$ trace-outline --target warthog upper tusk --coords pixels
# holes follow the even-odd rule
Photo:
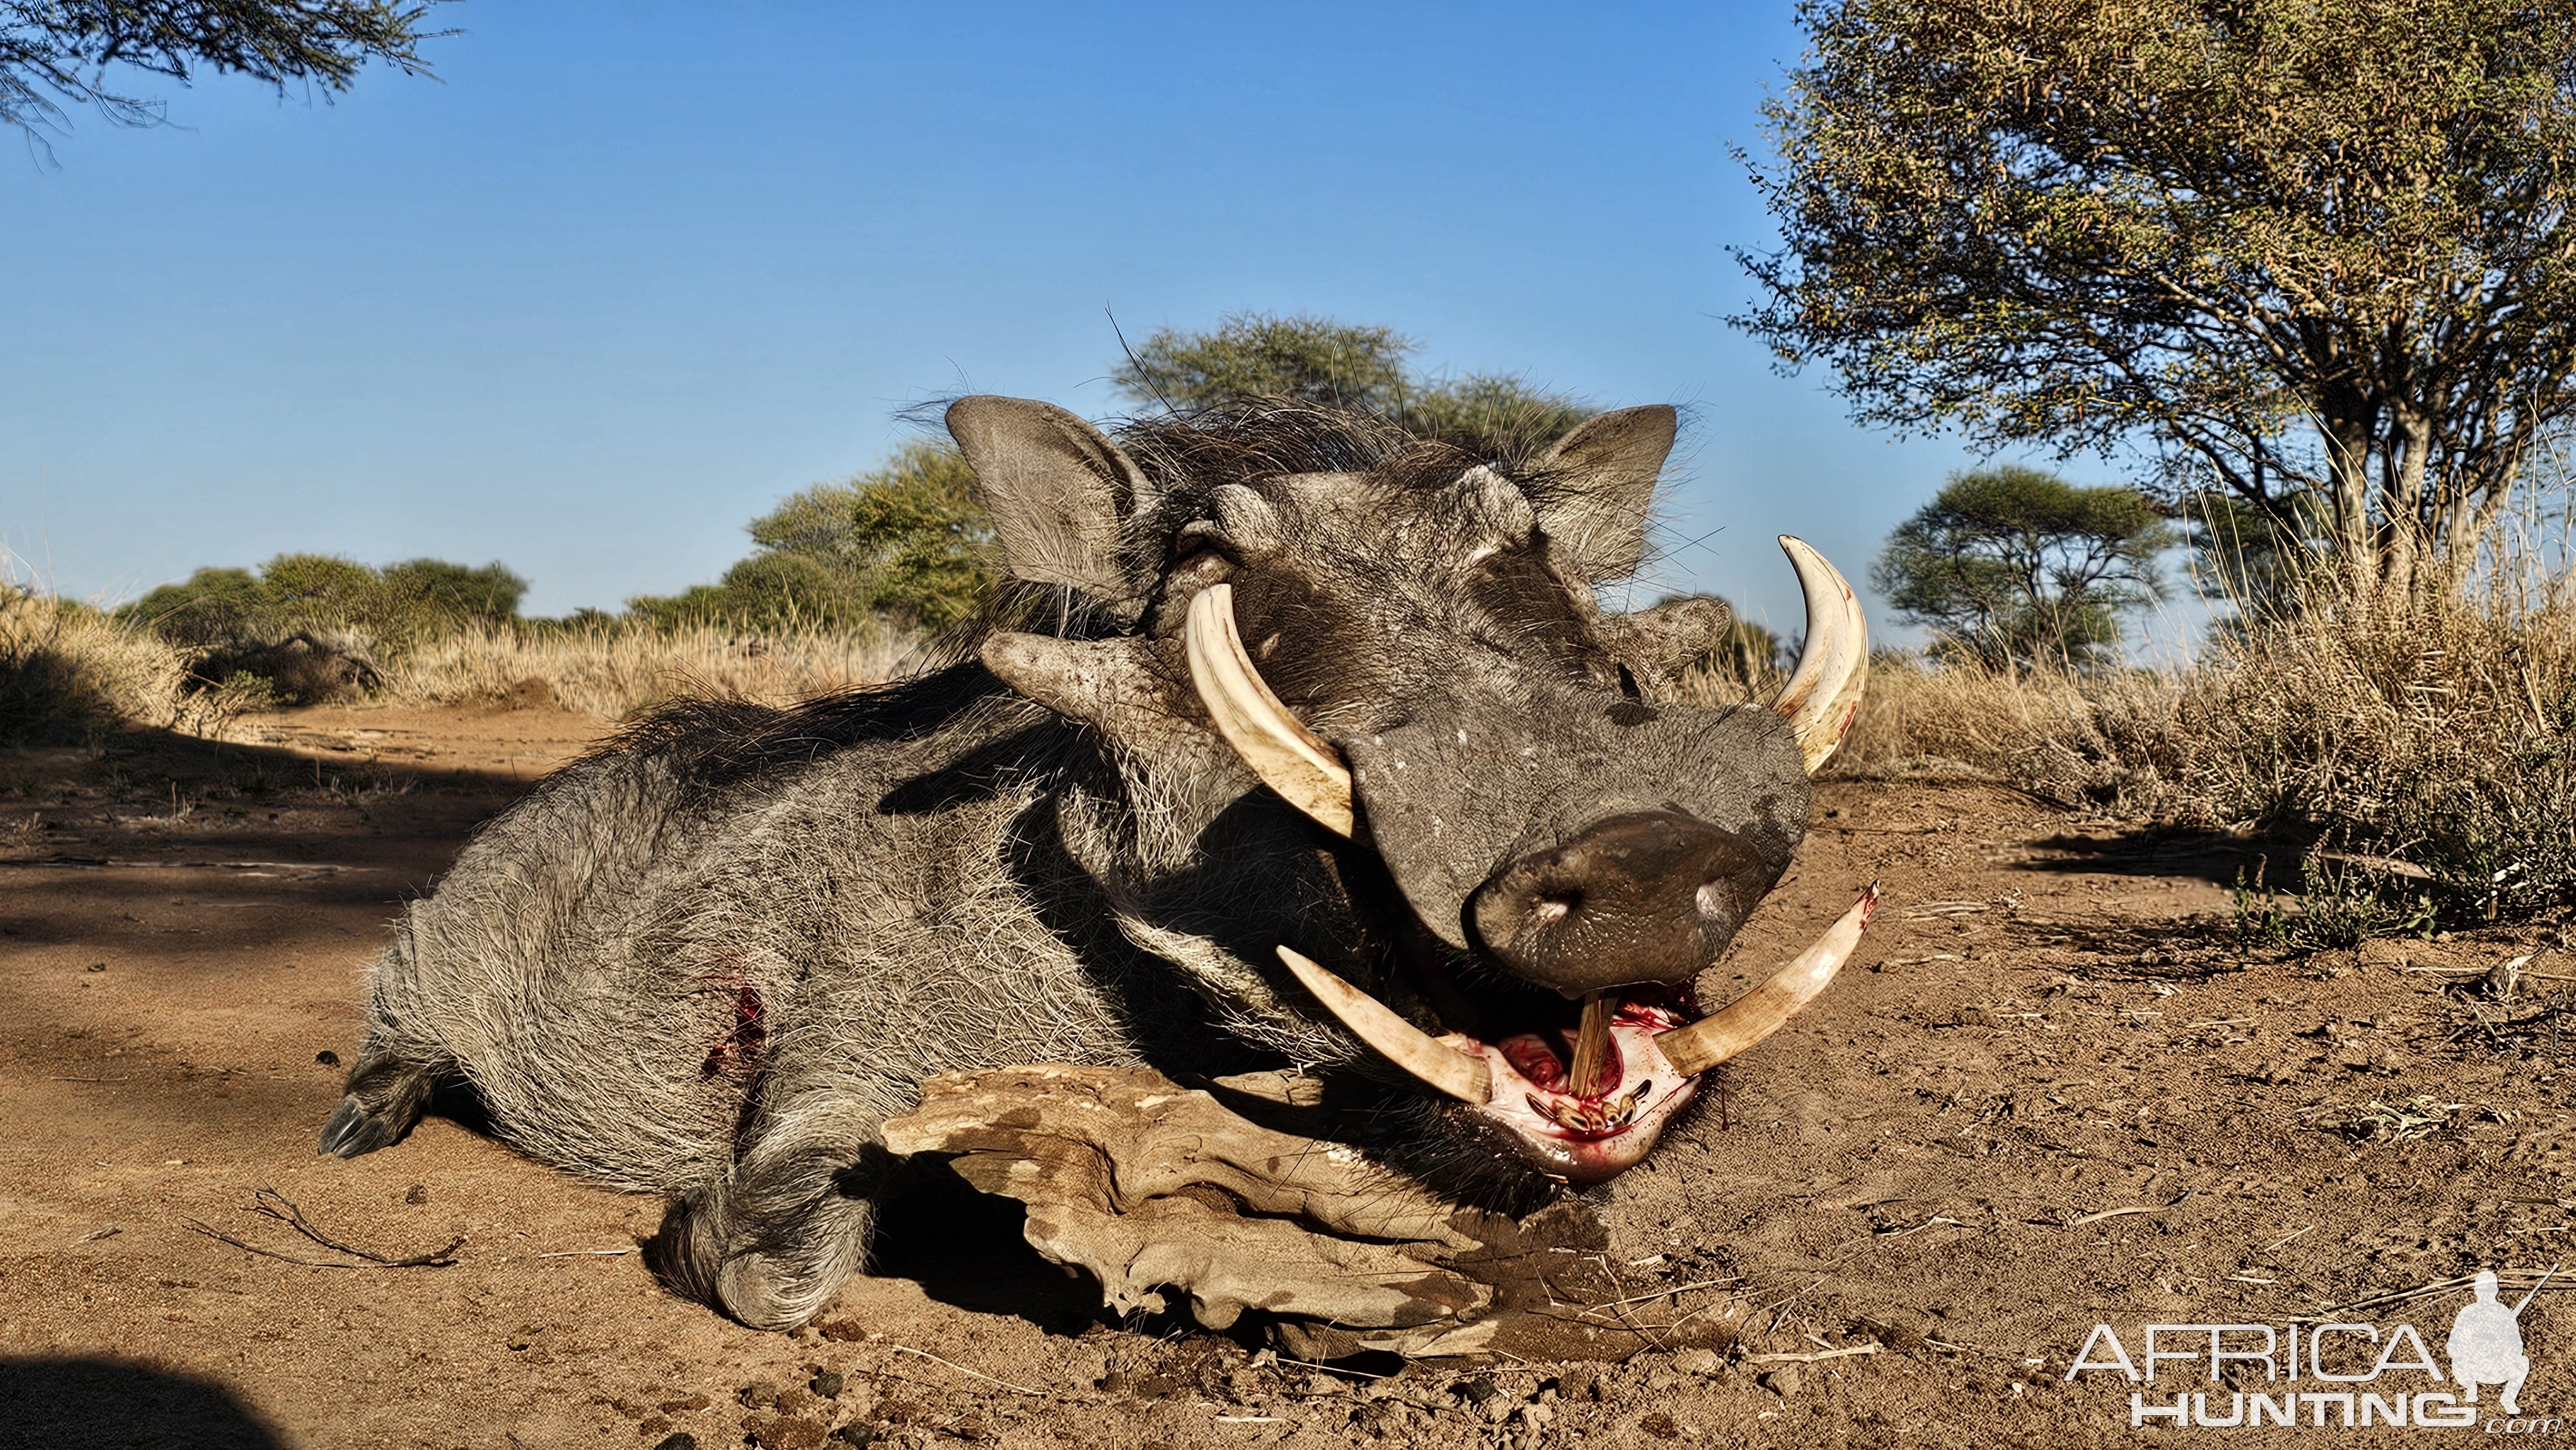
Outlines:
[[[1276,948],[1279,956],[1297,978],[1344,1025],[1395,1064],[1437,1090],[1474,1106],[1487,1105],[1492,1095],[1491,1069],[1484,1061],[1446,1047],[1374,999],[1311,960],[1283,945]]]
[[[1809,775],[1819,770],[1836,751],[1859,709],[1866,682],[1868,647],[1866,622],[1853,590],[1843,576],[1818,551],[1794,536],[1783,535],[1777,540],[1792,563],[1804,593],[1807,633],[1798,664],[1771,709],[1789,719]]]
[[[1720,1010],[1692,1024],[1656,1035],[1652,1043],[1681,1074],[1693,1077],[1749,1049],[1780,1028],[1824,989],[1857,944],[1878,901],[1878,887],[1873,883],[1850,910],[1789,965]]]
[[[1206,587],[1189,605],[1185,630],[1186,651],[1194,686],[1220,733],[1255,774],[1281,797],[1344,838],[1354,834],[1353,778],[1335,750],[1294,718],[1258,674],[1244,648],[1236,625],[1229,584]]]

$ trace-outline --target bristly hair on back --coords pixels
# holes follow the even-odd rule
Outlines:
[[[1382,415],[1280,397],[1254,397],[1193,412],[1129,419],[1114,430],[1120,445],[1164,491],[1202,494],[1218,486],[1285,474],[1370,472],[1389,467],[1419,452],[1435,452],[1464,466],[1474,461],[1456,448],[1414,435]]]
[[[1480,450],[1412,431],[1383,414],[1328,406],[1286,397],[1253,397],[1192,412],[1130,419],[1113,429],[1119,444],[1165,490],[1204,492],[1222,484],[1296,473],[1374,473],[1400,485],[1431,486],[1446,483],[1468,467],[1484,463],[1527,487],[1549,487],[1533,468],[1554,438],[1520,439]]]

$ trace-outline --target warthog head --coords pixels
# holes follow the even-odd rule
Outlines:
[[[1649,406],[1599,415],[1523,463],[1491,464],[1363,417],[1280,402],[1130,426],[1117,443],[1050,404],[977,396],[952,405],[947,422],[981,478],[1023,611],[1043,594],[1048,629],[987,635],[982,660],[1019,693],[1107,738],[1118,784],[1090,803],[1079,864],[1109,890],[1128,938],[1185,967],[1239,1030],[1306,1061],[1384,1061],[1458,1103],[1451,1122],[1563,1180],[1598,1182],[1641,1160],[1707,1070],[1776,1029],[1823,986],[1859,937],[1868,899],[1782,972],[1713,1015],[1700,1016],[1692,987],[1786,868],[1809,814],[1808,774],[1831,755],[1860,702],[1866,631],[1848,584],[1814,550],[1784,537],[1810,612],[1805,657],[1772,707],[1683,705],[1672,683],[1727,622],[1711,600],[1605,616],[1595,590],[1637,568],[1656,479],[1676,435],[1673,409]]]

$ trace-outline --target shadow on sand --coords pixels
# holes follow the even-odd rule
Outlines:
[[[0,1360],[0,1450],[61,1450],[65,1447],[113,1447],[117,1450],[282,1450],[284,1439],[231,1391],[214,1382],[117,1361],[92,1358]]]
[[[2280,835],[2235,836],[2226,832],[2167,825],[2149,825],[2109,837],[2058,835],[2035,841],[2033,846],[2052,855],[2022,864],[2021,869],[2038,872],[2107,874],[2153,878],[2193,877],[2224,886],[2255,882],[2260,876],[2278,883],[2295,883],[2308,842]]]

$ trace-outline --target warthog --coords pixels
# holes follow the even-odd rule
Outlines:
[[[979,478],[1011,579],[956,664],[782,711],[708,700],[671,706],[547,781],[480,831],[432,896],[411,906],[371,980],[368,1041],[318,1147],[348,1158],[401,1138],[442,1083],[470,1087],[499,1137],[548,1164],[673,1200],[650,1257],[666,1281],[755,1327],[799,1324],[862,1266],[886,1157],[878,1132],[937,1072],[1045,1061],[1138,1066],[1197,1083],[1288,1066],[1375,1085],[1349,1136],[1400,1170],[1487,1204],[1607,1178],[1644,1157],[1710,1066],[1760,1039],[1819,990],[1859,935],[1866,901],[1788,970],[1697,1021],[1692,986],[1783,871],[1806,826],[1809,771],[1831,752],[1858,705],[1867,642],[1849,587],[1812,549],[1786,539],[1811,614],[1803,661],[1773,708],[1675,704],[1677,672],[1712,646],[1724,613],[1709,600],[1605,617],[1595,587],[1634,570],[1676,415],[1656,406],[1598,415],[1525,463],[1496,467],[1368,417],[1277,402],[1129,425],[1116,441],[1048,403],[971,396],[946,421]]]

